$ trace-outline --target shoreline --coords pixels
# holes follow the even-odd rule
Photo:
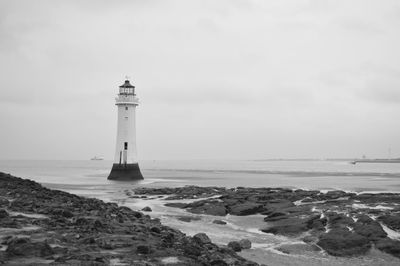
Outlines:
[[[62,191],[49,189],[33,181],[16,177],[0,172],[0,264],[15,265],[49,264],[56,265],[172,265],[258,265],[239,256],[230,248],[218,246],[212,243],[206,234],[197,234],[192,237],[186,235],[178,230],[162,225],[158,219],[154,219],[142,212],[112,203],[106,203],[98,199],[82,197]]]
[[[317,190],[322,193],[326,193],[330,191],[335,191],[339,190],[347,193],[362,194],[368,193],[375,194],[391,193],[392,194],[400,194],[400,190],[373,190],[363,189],[365,190],[357,189],[342,189],[338,188],[320,189],[316,188],[316,189],[306,187],[292,186],[264,187],[266,186],[252,186],[247,188],[267,188],[272,189],[276,188],[280,189],[281,188],[285,189],[298,190],[302,190],[306,191]],[[101,187],[108,188],[111,184],[102,184],[104,183],[96,184],[69,184],[59,183],[41,182],[37,182],[45,186],[54,189],[68,188],[72,189],[79,188],[83,188],[88,187],[86,188]],[[156,179],[158,180],[151,183],[143,183],[139,184],[138,188],[176,188],[176,186],[161,186],[157,185],[152,187],[152,184],[156,184],[161,179]],[[231,189],[236,187],[231,187],[227,186],[223,188]],[[177,187],[194,186],[192,185],[184,185]],[[119,180],[115,182],[120,182]],[[198,187],[203,187],[202,185]]]
[[[153,212],[148,212],[143,216],[168,226],[174,230],[194,236],[199,232],[206,232],[210,239],[221,248],[225,247],[228,241],[236,241],[249,235],[256,234],[264,239],[260,241],[252,241],[252,248],[243,250],[237,254],[249,260],[270,265],[319,265],[323,263],[327,265],[373,265],[383,261],[387,265],[395,265],[400,262],[398,254],[400,249],[399,240],[390,238],[382,225],[392,230],[379,219],[369,219],[363,216],[366,222],[362,225],[356,221],[351,222],[346,215],[339,213],[345,211],[353,218],[359,219],[363,215],[376,215],[380,213],[388,219],[399,216],[400,210],[400,193],[354,193],[342,191],[325,191],[279,188],[250,188],[198,187],[194,186],[159,188],[150,187],[126,188],[122,186],[112,188],[119,190],[109,194],[110,190],[101,196],[95,190],[84,197],[96,197],[106,199],[107,204],[117,204],[139,210],[152,202],[157,205]],[[320,236],[325,234],[321,227],[312,228],[305,227],[302,218],[315,217],[315,211],[310,204],[316,204],[319,209],[336,212],[336,215],[329,217],[337,220],[330,228],[343,234],[340,241],[349,240],[353,241],[355,235],[347,228],[357,229],[357,235],[365,229],[374,231],[372,235],[361,235],[365,245],[359,250],[353,250],[348,254],[341,254],[344,248],[332,247],[322,247],[317,244]],[[266,205],[271,198],[277,200],[274,204],[289,204],[290,206],[281,205],[279,211],[285,215],[278,215],[274,209],[270,214],[265,206],[256,211],[257,214],[248,213],[232,214],[230,207],[225,216],[221,215],[214,216],[208,212],[221,202],[233,201],[225,207],[246,203],[260,204],[249,196],[259,196],[263,194],[269,195],[262,204]],[[229,232],[236,237],[227,237],[221,241],[212,234],[212,225],[222,232]],[[280,229],[278,233],[268,232],[263,232],[259,229],[271,229],[272,224],[285,226],[284,230]],[[365,203],[371,208],[354,208],[343,204],[356,200],[360,207]],[[56,184],[57,189],[68,190],[77,186],[64,184]],[[250,229],[242,226],[249,223],[249,218],[259,221]],[[282,236],[284,244],[274,243],[274,237]],[[213,224],[214,220],[228,221],[228,225],[220,224]],[[96,187],[104,193],[103,186],[92,185],[86,187]],[[318,202],[307,200],[300,202],[308,197],[320,200]],[[181,203],[174,206],[164,206],[164,203]],[[264,221],[264,217],[268,219],[272,213],[272,221]],[[315,218],[314,222],[320,220],[323,213],[319,212],[319,219]],[[295,258],[299,263],[294,262],[289,258]],[[383,210],[379,210],[384,199]],[[285,230],[293,231],[286,235]],[[52,186],[49,182],[43,186]],[[107,260],[107,265],[114,261]],[[325,229],[331,222],[327,221]],[[342,199],[347,196],[352,199]],[[320,201],[324,196],[325,202]],[[211,208],[204,208],[205,204]],[[338,250],[339,254],[332,254]],[[157,212],[157,207],[162,213]],[[400,231],[395,228],[394,232]],[[171,263],[170,265],[180,265]]]

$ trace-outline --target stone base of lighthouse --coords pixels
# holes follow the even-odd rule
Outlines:
[[[138,163],[134,164],[113,164],[112,170],[111,171],[108,177],[109,180],[119,180],[123,181],[142,180],[143,178]]]

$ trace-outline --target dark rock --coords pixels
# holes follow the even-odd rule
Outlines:
[[[51,212],[53,215],[60,216],[67,218],[72,218],[74,216],[72,212],[68,210],[62,209],[53,209]]]
[[[311,229],[319,231],[325,231],[325,226],[327,225],[328,221],[326,217],[322,218],[317,218],[317,216],[314,216],[315,219],[311,219],[307,222],[307,226],[310,230]]]
[[[229,207],[229,213],[233,215],[242,216],[255,214],[262,210],[263,206],[263,205],[250,202],[248,202],[244,203],[235,205]]]
[[[308,243],[316,243],[318,239],[316,236],[310,235],[308,235],[302,238],[302,240],[303,242]]]
[[[166,188],[139,188],[135,189],[135,194],[144,194],[160,196],[161,195],[171,195],[165,199],[167,200],[188,199],[192,199],[204,197],[208,197],[226,192],[226,188],[212,187],[184,186],[186,187]]]
[[[143,217],[143,213],[135,211],[131,211],[129,214],[138,219],[142,218]]]
[[[291,214],[303,214],[311,212],[312,206],[313,205],[300,205],[298,206],[294,206],[281,209],[277,210],[278,211],[279,211]]]
[[[193,236],[193,240],[197,243],[201,245],[207,244],[211,243],[211,241],[208,236],[204,233],[198,233]]]
[[[191,243],[188,243],[183,246],[183,250],[186,255],[198,257],[199,256],[202,254],[201,247],[200,245]]]
[[[74,215],[72,212],[68,210],[64,210],[62,213],[62,217],[63,216],[66,218],[72,218]]]
[[[285,244],[281,245],[276,249],[286,254],[302,254],[310,252],[317,252],[322,250],[317,246],[313,244],[297,243],[295,244]]]
[[[283,209],[296,206],[294,204],[294,203],[286,199],[277,199],[273,200],[268,200],[264,206],[262,213],[267,215],[274,211]]]
[[[352,199],[361,201],[368,204],[372,204],[385,202],[396,203],[400,203],[400,194],[398,193],[363,193],[361,194],[355,195],[355,194],[351,196]]]
[[[0,219],[6,218],[10,216],[9,215],[7,211],[3,209],[0,209]]]
[[[351,232],[347,229],[343,228],[336,228],[326,233],[321,235],[317,244],[331,255],[338,256],[346,256],[361,255],[366,253],[370,249],[371,245],[369,240],[365,237],[355,232]]]
[[[262,232],[276,234],[286,235],[291,236],[295,236],[299,234],[308,230],[307,226],[304,222],[297,218],[294,218],[290,219],[282,220],[283,224],[278,224],[267,228],[261,229]]]
[[[188,237],[177,230],[161,225],[160,221],[126,207],[120,207],[115,203],[104,203],[99,200],[80,197],[63,192],[48,189],[34,182],[13,177],[0,172],[0,208],[7,208],[10,212],[37,213],[47,215],[48,219],[39,219],[22,216],[5,217],[1,222],[0,226],[20,228],[27,226],[40,227],[32,233],[32,239],[47,239],[48,243],[54,244],[52,259],[63,264],[85,265],[91,263],[101,265],[109,263],[110,256],[125,262],[138,261],[142,264],[159,262],[158,258],[169,256],[179,257],[183,265],[253,265],[237,255],[232,249],[238,250],[233,243],[227,248],[218,247],[202,236]],[[153,199],[162,195],[169,195],[168,199],[197,199],[191,203],[170,203],[165,206],[177,207],[193,213],[224,216],[229,213],[235,215],[251,215],[257,213],[268,215],[267,219],[269,227],[262,231],[278,234],[293,236],[308,232],[309,237],[303,239],[308,245],[287,247],[282,251],[297,254],[302,251],[314,250],[316,242],[330,254],[340,256],[363,254],[373,243],[378,249],[398,257],[398,241],[388,239],[379,222],[396,231],[399,226],[398,218],[400,209],[396,204],[400,202],[400,194],[386,193],[357,195],[340,191],[329,192],[325,194],[314,191],[296,190],[280,188],[242,188],[231,189],[193,186],[180,188],[144,188],[143,193],[151,195],[145,199]],[[352,209],[352,203],[368,204],[372,206],[383,205],[392,207],[392,210],[376,209]],[[26,255],[13,255],[12,246],[6,251],[0,251],[0,255],[8,253],[0,259],[7,265],[16,256],[21,258]],[[249,246],[239,240],[240,250]],[[377,222],[362,213],[379,217]],[[323,212],[324,216],[311,209],[314,207]],[[138,197],[127,190],[126,194],[131,197]],[[297,206],[293,203],[301,200],[302,204]],[[325,234],[326,225],[331,231]],[[24,245],[35,242],[29,239]],[[187,222],[193,218],[181,218]],[[218,194],[218,198],[208,198]],[[226,222],[219,220],[218,225]],[[306,204],[307,200],[314,203]],[[37,246],[47,244],[43,242]]]
[[[167,233],[162,235],[162,245],[169,248],[173,246],[175,238],[175,235],[172,233]]]
[[[158,234],[162,233],[161,232],[161,229],[158,227],[152,227],[150,230],[155,233]]]
[[[302,218],[300,217],[295,217],[279,220],[278,222],[274,222],[271,226],[267,228],[261,229],[262,232],[268,233],[285,235],[292,236],[296,236],[313,228],[315,221],[320,219],[320,215],[313,215]]]
[[[101,221],[98,219],[96,219],[93,224],[93,228],[97,229],[100,230],[98,229],[103,229],[105,226],[102,221]]]
[[[241,249],[250,249],[252,244],[251,245],[251,241],[247,239],[243,239],[239,241],[239,242]]]
[[[148,206],[145,207],[141,210],[147,212],[152,212],[152,209]]]
[[[13,238],[10,242],[9,240],[8,246],[6,250],[6,253],[10,256],[28,256],[45,257],[53,254],[53,251],[51,247],[45,242],[35,242],[37,243],[31,242],[30,238]]]
[[[335,190],[333,191],[328,191],[327,193],[323,194],[323,196],[322,197],[326,199],[335,199],[343,197],[345,197],[349,194],[345,192],[340,190]]]
[[[394,230],[400,230],[400,214],[389,214],[387,215],[383,215],[379,217],[378,218],[379,221],[381,221],[387,226],[391,229]]]
[[[102,249],[111,250],[116,248],[110,241],[105,239],[102,239],[98,241],[98,246],[102,248]]]
[[[147,254],[151,253],[151,248],[147,245],[141,245],[137,246],[137,249],[136,249],[139,254]]]
[[[179,202],[175,203],[167,203],[163,205],[169,207],[181,208],[185,208],[189,205],[186,203],[182,203]]]
[[[8,207],[9,203],[9,202],[6,198],[0,197],[0,206],[3,207]]]
[[[227,246],[231,249],[236,252],[240,252],[242,249],[242,248],[239,242],[235,241],[230,241],[232,242],[229,242]]]
[[[13,238],[2,237],[3,245],[8,245],[6,251],[0,249],[0,262],[6,265],[13,264],[17,260],[24,262],[32,257],[42,257],[49,260],[54,260],[53,264],[68,265],[104,265],[109,263],[110,257],[129,263],[137,261],[139,265],[159,263],[158,258],[169,256],[179,257],[183,265],[210,265],[219,260],[231,265],[249,265],[253,264],[236,255],[233,251],[221,248],[210,242],[186,236],[180,231],[161,225],[159,219],[153,219],[149,216],[126,207],[120,207],[115,203],[105,203],[99,200],[81,197],[64,192],[48,189],[34,182],[14,177],[0,173],[0,195],[6,195],[12,204],[6,206],[10,211],[34,214],[44,214],[48,218],[36,217],[29,217],[22,215],[4,218],[0,220],[0,227],[28,228],[32,230],[20,234],[32,235],[32,239],[17,240]],[[214,199],[209,199],[192,204],[190,208],[196,208],[217,203],[221,204],[225,213],[224,203]],[[201,189],[185,189],[196,191],[199,197],[209,195],[217,192],[210,188]],[[54,248],[49,247],[50,243]]]
[[[230,265],[221,259],[214,259],[216,260],[212,260],[210,263],[211,266],[228,266]]]
[[[186,216],[178,216],[177,219],[184,222],[188,222],[201,220],[201,218],[200,217]]]
[[[341,213],[331,212],[326,212],[325,214],[328,220],[329,224],[331,228],[345,228],[349,226],[352,227],[354,226],[354,221],[352,218]]]
[[[118,213],[116,219],[119,223],[124,223],[127,219],[127,217],[125,215]]]
[[[289,218],[288,213],[279,211],[273,211],[273,212],[268,215],[268,216],[264,218],[264,221],[268,222],[269,221],[275,221],[283,219],[285,219]]]
[[[214,224],[225,225],[228,223],[222,220],[213,220],[213,222]]]
[[[136,211],[134,211],[129,208],[125,206],[120,206],[118,209],[119,213],[125,215],[129,217],[134,217],[138,219],[142,218],[144,216],[143,213]]]
[[[313,198],[307,197],[303,199],[302,198],[301,202],[304,203],[314,202],[315,200]]]
[[[383,239],[382,239],[377,242],[376,241],[375,247],[380,250],[384,252],[388,253],[399,258],[400,258],[400,241],[395,240],[387,238]]]
[[[189,203],[187,205],[188,208],[195,208],[205,206],[211,205],[215,205],[222,204],[219,200],[213,199],[208,199],[204,200],[200,200]]]
[[[94,244],[96,243],[95,238],[91,236],[91,237],[84,238],[82,241],[82,243],[87,244]]]
[[[189,212],[197,214],[204,214],[218,216],[225,216],[227,213],[227,211],[225,207],[222,203],[216,202],[218,203],[210,203],[195,207],[188,209]]]
[[[368,238],[369,240],[374,241],[384,238],[388,235],[387,234],[380,225],[380,224],[369,217],[370,216],[364,215],[360,215],[362,216],[359,216],[357,221],[354,225],[354,231],[359,234]]]
[[[76,225],[78,226],[89,225],[91,224],[91,220],[84,217],[80,217],[76,219],[75,224]]]
[[[6,260],[6,253],[4,251],[0,251],[0,265],[4,265]],[[0,248],[2,247],[0,244]]]

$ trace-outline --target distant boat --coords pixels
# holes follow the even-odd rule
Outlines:
[[[97,160],[95,161],[99,160],[103,160],[105,159],[99,156],[95,156],[90,159],[91,160]]]
[[[400,163],[400,158],[395,158],[397,159],[363,159],[355,160],[350,162],[351,164],[364,163]]]

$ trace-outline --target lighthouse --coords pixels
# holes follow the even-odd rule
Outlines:
[[[135,119],[136,111],[139,101],[135,93],[135,88],[127,78],[123,85],[119,86],[119,93],[116,98],[116,105],[118,109],[117,135],[114,162],[110,173],[107,179],[114,180],[139,180],[143,179],[138,163],[136,144],[136,123]]]

